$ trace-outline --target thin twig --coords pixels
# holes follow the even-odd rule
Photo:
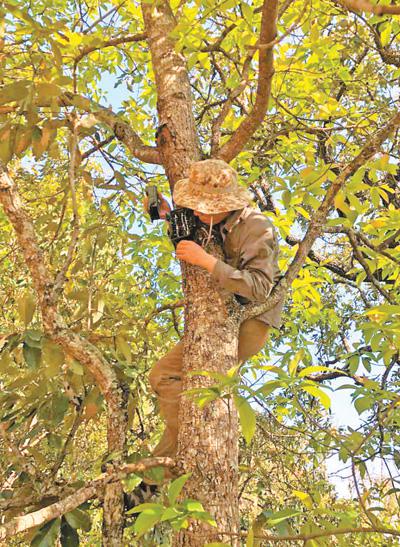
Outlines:
[[[75,252],[78,240],[80,226],[79,225],[79,216],[76,192],[76,171],[78,166],[77,164],[81,154],[77,154],[78,150],[78,126],[76,118],[73,122],[73,126],[70,141],[69,181],[71,196],[73,215],[72,225],[73,229],[70,243],[65,261],[55,280],[54,289],[53,288],[55,299],[59,295],[66,281],[66,275],[74,257]]]

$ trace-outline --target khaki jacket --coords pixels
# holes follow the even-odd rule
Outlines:
[[[250,301],[261,303],[266,301],[272,289],[280,277],[280,271],[278,267],[278,256],[279,248],[276,234],[273,224],[259,210],[249,206],[239,211],[235,211],[223,222],[219,225],[222,238],[225,261],[218,260],[211,275],[219,286],[238,296],[241,303],[246,303]],[[273,309],[255,318],[279,329],[283,304],[283,300],[274,305]]]

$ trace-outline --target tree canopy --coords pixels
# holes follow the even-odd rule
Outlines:
[[[282,290],[287,292],[282,328],[275,330],[263,352],[239,370],[213,376],[213,385],[196,394],[200,405],[232,396],[238,410],[243,440],[240,449],[240,533],[248,545],[262,544],[262,536],[275,544],[338,545],[397,545],[399,530],[400,318],[400,199],[399,134],[400,22],[397,5],[343,0],[287,0],[277,4],[277,33],[271,15],[273,2],[227,0],[154,2],[37,0],[33,3],[10,0],[0,5],[0,203],[0,386],[0,539],[7,537],[7,545],[55,545],[101,544],[102,487],[92,484],[117,456],[124,462],[124,490],[129,492],[146,469],[133,466],[150,456],[162,428],[146,378],[151,365],[183,334],[182,291],[174,249],[162,226],[151,225],[141,205],[147,183],[156,184],[167,196],[180,167],[168,167],[159,142],[164,138],[157,107],[169,98],[165,91],[187,68],[199,157],[221,157],[237,169],[244,187],[261,180],[267,187],[272,203],[268,214],[279,232],[283,275],[298,259],[296,270]],[[141,511],[137,519],[127,516],[126,544],[169,545],[170,530],[186,527],[189,519],[213,520],[200,503],[178,498],[184,479],[165,487],[165,497]],[[155,33],[142,14],[159,8],[171,10],[175,23],[169,36],[181,68],[161,82],[154,53]],[[337,388],[346,391],[360,418],[358,428],[333,424],[329,410]],[[329,457],[337,455],[353,492],[350,498],[338,497],[328,479]],[[124,438],[113,438],[110,421],[124,405],[127,412]],[[48,506],[49,514],[30,526],[25,516]],[[53,511],[55,502],[73,497],[68,510]],[[370,475],[378,461],[384,469],[380,477]],[[241,132],[248,136],[246,147],[236,144]],[[86,497],[76,496],[91,485]]]

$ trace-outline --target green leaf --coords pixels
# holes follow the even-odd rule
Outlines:
[[[358,414],[362,414],[365,411],[371,409],[374,403],[373,399],[370,397],[364,396],[366,397],[360,397],[355,400],[354,405],[358,413]]]
[[[18,309],[21,320],[27,327],[32,320],[36,307],[36,298],[32,292],[25,292],[18,300]]]
[[[62,89],[57,85],[52,83],[47,82],[44,82],[36,84],[36,92],[38,96],[38,101],[44,101],[52,98],[57,97],[62,93]]]
[[[151,529],[156,523],[160,521],[164,508],[162,505],[158,505],[158,506],[144,511],[138,516],[134,525],[134,530],[138,537],[142,536],[145,533]]]
[[[190,472],[179,477],[173,481],[170,485],[168,489],[168,499],[171,506],[173,506],[174,505],[184,486],[187,481],[190,478],[191,474]]]
[[[142,477],[132,473],[133,474],[130,474],[122,480],[127,491],[131,491],[143,481]]]
[[[80,544],[78,532],[74,528],[70,526],[64,517],[62,519],[61,528],[60,541],[62,547],[79,547]]]
[[[81,529],[86,532],[90,531],[91,527],[91,521],[90,517],[88,513],[78,508],[77,508],[72,511],[65,514],[65,518],[70,526],[75,529]]]
[[[256,427],[256,415],[254,410],[249,403],[244,397],[238,395],[234,395],[234,399],[235,405],[238,411],[242,433],[244,437],[247,444],[250,443],[255,433]]]
[[[33,539],[31,543],[31,547],[53,547],[58,537],[61,523],[61,519],[57,518],[50,521],[40,528]]]
[[[44,363],[46,367],[46,376],[51,377],[57,374],[60,370],[64,362],[64,353],[60,346],[48,339],[44,339],[42,345],[42,355]]]
[[[201,511],[199,512],[204,512],[204,510],[203,506],[200,502],[196,500],[189,499],[184,502],[184,507],[187,511],[192,512]]]
[[[162,522],[175,519],[176,518],[182,515],[182,512],[177,510],[175,507],[167,507],[164,511],[160,520]]]
[[[251,26],[252,22],[254,16],[252,8],[247,4],[243,2],[241,2],[241,11],[242,9],[243,16],[247,23]]]
[[[307,508],[311,510],[313,508],[313,504],[311,496],[308,493],[296,490],[292,490],[293,494],[302,501],[302,502]]]
[[[302,389],[314,397],[316,397],[324,407],[325,409],[329,409],[331,405],[331,401],[329,396],[319,387],[315,385],[304,385],[306,386],[302,386]]]
[[[251,528],[248,532],[248,534],[246,540],[246,547],[253,547],[254,545],[254,530]]]
[[[29,346],[28,344],[24,342],[23,347],[23,353],[25,361],[30,369],[36,369],[39,367],[41,359],[41,349],[39,348]]]
[[[14,82],[8,85],[6,85],[0,89],[0,104],[4,104],[13,101],[19,101],[23,99],[28,95],[29,89],[29,82],[25,80]]]
[[[118,352],[122,354],[124,357],[127,363],[130,364],[132,359],[131,350],[130,346],[126,340],[125,338],[120,335],[119,334],[116,338],[116,344]]]
[[[267,526],[269,527],[274,526],[279,523],[295,516],[301,515],[301,511],[296,510],[292,509],[285,509],[280,511],[276,512],[269,516],[268,520],[267,521]]]
[[[48,419],[55,425],[57,425],[63,420],[64,416],[68,409],[69,403],[69,399],[62,393],[56,393],[52,396],[50,407],[48,413]]]
[[[164,508],[161,504],[157,503],[144,503],[138,505],[127,511],[127,514],[142,513],[140,512],[147,511],[158,510],[159,507]]]

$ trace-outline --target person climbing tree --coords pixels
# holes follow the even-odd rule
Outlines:
[[[182,240],[177,243],[176,255],[179,260],[207,270],[220,288],[233,293],[241,304],[265,301],[280,276],[278,265],[278,241],[272,222],[252,205],[252,195],[238,184],[238,173],[223,160],[209,159],[191,164],[189,178],[179,180],[174,187],[173,199],[177,206],[193,210],[202,224],[208,226],[210,236],[213,229],[222,244],[224,260],[218,259],[194,241]],[[157,456],[175,456],[177,447],[179,402],[182,390],[182,370],[183,342],[180,341],[163,357],[155,365],[149,375],[150,384],[158,399],[161,414],[167,424],[164,433],[153,453]],[[279,327],[283,302],[279,302],[268,312],[243,322],[240,327],[238,346],[238,362],[242,363],[259,352],[266,342],[271,327]],[[169,206],[165,198],[161,195],[160,218],[168,218]]]

